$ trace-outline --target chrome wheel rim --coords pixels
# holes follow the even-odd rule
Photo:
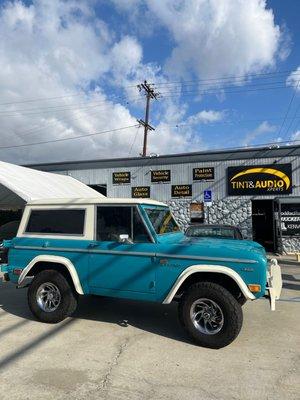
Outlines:
[[[190,310],[190,316],[193,324],[196,329],[202,333],[208,335],[214,335],[221,331],[224,324],[224,316],[222,311],[218,304],[214,301],[210,299],[204,298],[200,298],[193,303]]]
[[[45,312],[51,312],[55,311],[58,307],[61,301],[61,294],[57,286],[52,283],[48,282],[41,284],[38,289],[36,294],[36,298],[38,306]]]

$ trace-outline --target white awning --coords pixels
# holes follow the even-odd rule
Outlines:
[[[22,205],[26,202],[33,200],[44,199],[49,199],[68,198],[72,199],[84,197],[85,198],[93,198],[102,197],[104,196],[92,189],[83,183],[69,176],[44,172],[4,162],[0,162],[0,208],[13,208]]]

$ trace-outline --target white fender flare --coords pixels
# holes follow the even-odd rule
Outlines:
[[[77,272],[74,266],[70,260],[64,257],[51,255],[39,255],[31,260],[31,261],[25,268],[22,272],[20,276],[18,281],[18,285],[21,285],[24,280],[26,276],[30,275],[30,271],[34,266],[37,262],[43,262],[56,263],[64,265],[68,270],[72,279],[75,288],[77,292],[77,293],[82,295],[84,294],[82,288]]]
[[[250,291],[245,283],[239,274],[230,268],[228,267],[217,265],[194,265],[189,267],[182,272],[177,279],[175,283],[166,297],[163,302],[163,304],[169,304],[173,299],[175,295],[179,288],[186,279],[191,275],[195,273],[203,272],[218,273],[224,274],[230,277],[236,282],[246,299],[253,300],[256,298]]]

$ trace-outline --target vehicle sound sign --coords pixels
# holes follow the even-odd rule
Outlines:
[[[272,164],[268,165],[254,165],[248,166],[228,167],[227,181],[228,195],[234,196],[247,195],[260,195],[283,194],[287,194],[292,193],[292,169],[291,164]]]
[[[113,172],[112,176],[113,178],[113,184],[126,184],[131,182],[131,173],[128,171],[121,171],[119,172]]]

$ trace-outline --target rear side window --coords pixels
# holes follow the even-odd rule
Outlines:
[[[79,235],[83,235],[84,231],[85,210],[71,209],[65,210],[55,209],[50,210],[32,210],[30,214],[29,220],[26,228],[25,233],[50,234]]]

